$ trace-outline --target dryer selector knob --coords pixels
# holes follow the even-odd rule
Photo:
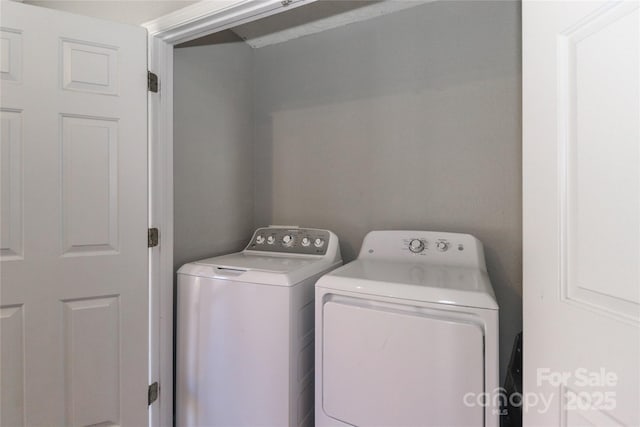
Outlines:
[[[314,246],[318,248],[322,248],[320,247],[324,246],[325,242],[324,240],[320,238],[316,238],[314,241]]]
[[[308,247],[311,243],[310,239],[308,237],[304,237],[301,242],[302,246],[304,247]]]
[[[412,239],[409,243],[409,250],[414,253],[419,253],[423,251],[425,249],[424,242],[418,239]]]
[[[291,246],[293,243],[293,237],[290,235],[284,235],[282,239],[282,244],[285,246]]]

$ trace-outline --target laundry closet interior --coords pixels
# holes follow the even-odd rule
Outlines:
[[[503,377],[515,335],[522,329],[521,11],[519,2],[505,1],[366,2],[322,0],[176,46],[174,50],[174,269],[187,262],[243,249],[256,227],[277,224],[329,229],[338,235],[345,264],[356,257],[365,233],[382,228],[445,231],[474,234],[484,245],[488,270],[500,308],[500,366]]]

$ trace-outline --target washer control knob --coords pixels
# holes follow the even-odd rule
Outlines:
[[[291,246],[293,242],[293,239],[291,235],[285,235],[284,237],[283,235],[282,241],[283,245],[287,246]]]
[[[265,237],[262,235],[258,235],[256,238],[256,243],[259,244],[263,244],[265,241]]]
[[[270,245],[274,244],[275,240],[275,236],[273,235],[271,235],[267,237],[267,243]]]
[[[409,250],[414,253],[419,253],[423,251],[425,249],[424,242],[418,239],[412,239],[409,243]]]
[[[301,242],[301,243],[303,247],[307,247],[311,244],[311,240],[307,237],[304,237]]]
[[[314,246],[318,248],[322,248],[320,247],[324,246],[325,242],[324,240],[320,238],[316,238],[314,241]]]
[[[444,252],[448,250],[449,246],[449,242],[442,240],[436,242],[436,247],[438,251]]]

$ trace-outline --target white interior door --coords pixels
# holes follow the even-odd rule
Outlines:
[[[525,413],[525,426],[640,426],[640,21],[638,1],[607,2],[597,1],[525,1],[523,5],[524,199],[524,392],[530,404]]]
[[[148,329],[147,237],[146,30],[3,0],[1,7],[1,213],[0,376],[0,422],[1,426],[110,425],[142,426],[147,425]]]

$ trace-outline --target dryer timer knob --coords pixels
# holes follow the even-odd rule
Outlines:
[[[418,253],[422,252],[425,248],[423,241],[422,241],[418,239],[412,239],[409,243],[409,250],[414,253]]]

